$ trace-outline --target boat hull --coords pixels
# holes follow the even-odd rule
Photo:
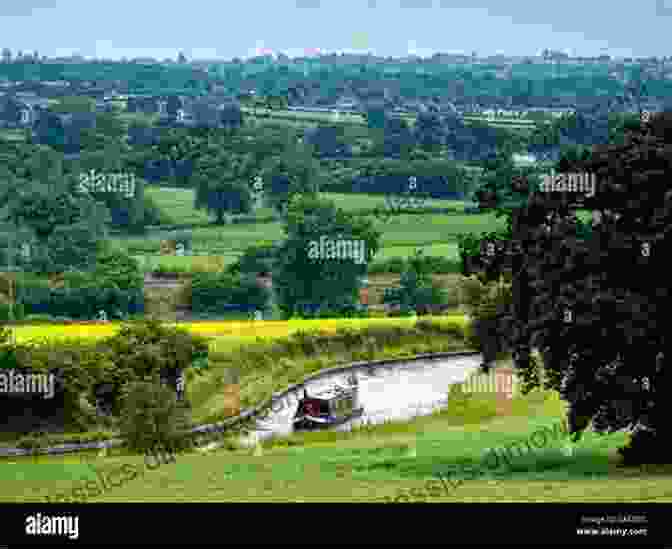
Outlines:
[[[359,408],[346,415],[339,417],[332,417],[328,418],[305,415],[294,419],[293,423],[294,431],[311,431],[331,428],[345,423],[362,415],[363,413],[363,408]]]

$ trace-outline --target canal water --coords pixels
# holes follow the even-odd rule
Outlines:
[[[465,381],[470,374],[479,368],[483,358],[479,355],[468,357],[444,358],[435,360],[415,361],[403,365],[363,367],[354,371],[359,384],[359,406],[364,408],[362,416],[336,427],[341,432],[363,424],[378,424],[386,421],[407,420],[417,416],[427,415],[447,405],[447,396],[451,385]],[[254,445],[257,441],[273,436],[285,436],[293,433],[292,420],[298,404],[298,400],[303,396],[303,388],[286,395],[273,406],[273,410],[263,419],[257,421],[257,428],[242,440],[244,444]],[[313,394],[337,384],[348,385],[348,379],[353,375],[353,371],[347,373],[339,373],[305,384],[309,394]]]

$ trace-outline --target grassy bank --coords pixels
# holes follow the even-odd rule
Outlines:
[[[410,356],[432,352],[465,350],[465,319],[461,314],[456,316],[415,319],[332,319],[280,321],[179,323],[191,332],[212,337],[208,370],[201,377],[187,371],[187,397],[192,406],[192,419],[195,425],[219,421],[231,416],[230,399],[230,384],[237,382],[240,387],[240,407],[245,408],[265,402],[275,393],[322,369],[357,361]],[[19,341],[30,339],[97,339],[114,334],[121,325],[109,323],[86,325],[51,325],[14,327]],[[91,426],[87,433],[56,434],[39,438],[42,446],[91,441],[113,437],[116,431],[100,426]],[[5,446],[15,443],[16,437],[5,434]]]
[[[618,468],[616,448],[626,442],[624,433],[605,437],[587,433],[573,457],[561,452],[566,440],[558,438],[532,454],[514,461],[512,467],[495,470],[480,479],[464,480],[460,486],[437,495],[416,496],[437,472],[449,472],[467,464],[479,463],[489,450],[528,438],[538,429],[556,424],[563,416],[565,408],[555,392],[536,392],[524,397],[517,397],[508,416],[496,416],[495,403],[486,396],[468,396],[451,402],[447,409],[430,416],[403,423],[390,423],[343,433],[307,434],[269,443],[254,453],[231,446],[206,454],[185,454],[153,471],[145,471],[142,457],[118,456],[96,458],[92,463],[100,474],[106,475],[126,465],[142,473],[135,478],[88,501],[95,502],[384,502],[406,494],[404,501],[458,502],[672,502],[672,485],[669,466],[633,468]],[[58,492],[70,492],[79,480],[96,481],[95,471],[80,458],[54,459],[0,461],[0,501],[36,502]]]

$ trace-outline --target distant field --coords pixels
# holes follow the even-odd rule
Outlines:
[[[337,114],[317,111],[313,112],[280,110],[271,110],[263,108],[252,109],[244,106],[243,112],[252,117],[256,116],[259,121],[266,119],[286,120],[290,123],[294,121],[317,122],[332,122],[336,123],[367,126],[364,116],[356,114]],[[477,116],[464,116],[464,122],[483,122],[489,125],[508,129],[529,130],[534,127],[536,121],[532,119],[509,117],[501,117]],[[413,128],[417,117],[413,115],[399,115]],[[550,118],[543,122],[552,122]]]
[[[374,219],[374,227],[382,233],[382,248],[374,259],[381,260],[396,256],[405,257],[412,256],[416,249],[421,249],[428,255],[458,258],[457,235],[467,232],[482,232],[503,226],[504,222],[496,219],[494,214],[466,215],[423,214],[419,215],[400,215],[385,222]],[[192,229],[194,255],[221,255],[226,263],[230,263],[248,247],[262,241],[283,239],[284,235],[280,222],[256,224],[213,226]],[[193,210],[193,191],[148,186],[147,193],[174,218],[175,223],[201,223],[209,221],[205,213]],[[147,261],[171,264],[173,257],[158,257],[162,232],[156,231],[143,238],[118,238],[114,240],[135,255],[156,256]],[[326,193],[325,196],[334,201],[337,207],[352,212],[384,205],[384,196]],[[458,207],[464,204],[459,201],[437,201],[430,201],[430,205],[438,207]],[[194,261],[183,256],[175,261],[187,266]],[[268,215],[271,209],[265,209],[259,215]]]
[[[274,119],[297,120],[302,120],[320,122],[334,122],[357,125],[366,125],[363,115],[349,114],[336,114],[324,112],[311,112],[280,110],[271,110],[263,108],[254,109],[247,107],[240,108],[246,115],[253,116],[267,116]]]
[[[213,219],[203,210],[195,210],[194,205],[194,191],[190,189],[180,189],[150,185],[145,188],[145,193],[178,224],[199,223],[206,223]],[[350,212],[372,209],[385,206],[385,195],[380,195],[337,193],[323,193],[324,197],[334,201],[337,207]],[[464,205],[464,201],[429,199],[425,203],[428,207],[437,208],[449,208],[454,207],[458,208]],[[256,212],[262,217],[270,215],[272,211],[270,208],[261,208]]]
[[[20,129],[0,129],[0,139],[12,141],[25,141],[25,134],[24,130]]]

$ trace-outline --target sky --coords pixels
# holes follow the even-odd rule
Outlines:
[[[486,55],[535,55],[547,48],[579,56],[610,55],[616,57],[667,56],[672,15],[672,0],[560,0],[246,0],[192,0],[188,2],[147,0],[115,0],[106,2],[87,0],[0,0],[0,47],[54,57],[78,54],[88,57],[116,59],[137,57],[174,58],[182,50],[189,59],[227,59],[257,55],[261,52],[285,53],[291,57],[303,55],[306,51],[367,52],[382,56],[402,57],[411,54],[429,56],[436,52]]]

